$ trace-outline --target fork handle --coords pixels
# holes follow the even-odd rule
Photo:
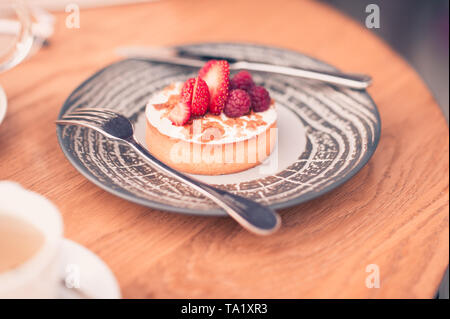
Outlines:
[[[131,146],[147,160],[151,165],[191,187],[214,202],[223,209],[233,218],[246,229],[256,234],[263,235],[267,235],[277,230],[280,226],[281,220],[277,213],[271,209],[251,200],[230,193],[224,190],[213,187],[198,180],[185,175],[174,169],[168,166],[156,158],[143,146],[133,137],[126,140],[130,146]]]

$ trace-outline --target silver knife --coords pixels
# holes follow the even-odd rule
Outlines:
[[[201,68],[205,62],[205,58],[211,58],[228,60],[230,63],[230,70],[245,70],[279,74],[320,81],[340,86],[361,90],[365,89],[371,84],[372,80],[370,76],[361,74],[348,74],[339,72],[321,71],[300,68],[275,65],[270,64],[236,60],[228,58],[216,56],[211,56],[195,55],[194,53],[180,50],[176,48],[150,47],[121,47],[115,50],[118,55],[126,57],[140,58],[155,62],[164,63],[197,68]]]

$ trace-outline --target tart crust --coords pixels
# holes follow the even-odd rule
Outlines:
[[[217,175],[234,173],[246,170],[262,163],[271,153],[275,145],[276,137],[276,122],[274,123],[261,133],[248,139],[231,143],[215,144],[189,142],[162,134],[152,125],[147,120],[146,143],[149,151],[160,160],[173,168],[187,173],[205,175]]]

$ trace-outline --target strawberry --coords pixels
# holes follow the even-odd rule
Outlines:
[[[182,89],[181,90],[181,98],[179,98],[190,106],[192,101],[193,94],[194,88],[196,82],[196,78],[189,78],[183,85]]]
[[[202,116],[207,112],[210,102],[210,95],[209,88],[206,82],[200,78],[198,76],[196,84],[194,88],[192,103],[191,112],[194,116]]]
[[[221,113],[224,107],[228,97],[229,87],[229,65],[227,61],[221,60],[209,60],[203,67],[199,72],[199,77],[205,81],[209,89],[210,97],[209,111],[213,114],[217,115]]]
[[[201,116],[205,114],[208,109],[209,104],[210,100],[210,95],[208,87],[205,81],[198,77],[196,78],[190,78],[185,82],[181,91],[181,100],[190,106],[191,111],[192,115],[197,116]]]
[[[170,112],[169,111],[168,118],[173,122],[171,123],[177,126],[181,126],[185,124],[185,123],[189,121],[191,114],[191,108],[187,103],[182,100],[180,100],[173,108]]]

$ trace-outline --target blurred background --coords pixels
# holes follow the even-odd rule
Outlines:
[[[365,21],[368,14],[365,10],[368,4],[377,4],[380,9],[380,28],[370,29],[386,41],[391,47],[405,58],[415,69],[428,85],[441,108],[448,123],[449,119],[449,0],[435,0],[429,1],[414,0],[319,0],[332,6],[351,17],[365,27]],[[436,297],[445,299],[449,299],[449,270],[448,267]]]
[[[442,109],[448,124],[449,114],[449,0],[435,0],[429,1],[415,0],[321,0],[319,1],[333,6],[342,12],[350,16],[364,26],[367,15],[365,9],[368,4],[377,4],[380,9],[380,28],[371,30],[385,40],[392,48],[403,56],[416,70],[428,85]]]

